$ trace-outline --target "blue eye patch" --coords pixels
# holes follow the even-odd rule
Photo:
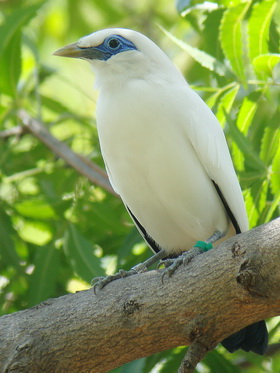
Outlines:
[[[94,47],[81,48],[81,58],[90,59],[97,59],[106,61],[111,57],[119,53],[131,50],[137,50],[136,46],[132,42],[125,38],[119,35],[111,35],[105,39],[102,44]]]

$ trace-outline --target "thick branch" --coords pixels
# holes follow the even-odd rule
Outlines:
[[[93,291],[89,290],[46,301],[30,309],[1,317],[0,324],[0,372],[15,372],[106,372],[129,361],[180,345],[203,346],[204,352],[211,349],[221,340],[253,322],[280,314],[280,218],[267,224],[232,238],[218,247],[193,259],[186,267],[180,267],[172,277],[161,283],[161,270],[140,274],[112,282],[95,295]]]
[[[111,193],[111,194],[116,195],[114,191],[111,186],[106,173],[103,169],[89,160],[85,157],[74,152],[65,144],[56,139],[46,128],[40,121],[33,118],[28,115],[24,110],[20,110],[18,114],[20,120],[22,121],[24,130],[30,132],[49,148],[51,149],[53,153],[64,160],[77,171],[81,174],[87,177],[94,185],[98,185],[102,187]],[[19,131],[20,126],[15,128]]]

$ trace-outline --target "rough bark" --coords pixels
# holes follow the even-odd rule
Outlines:
[[[172,277],[161,281],[162,270],[152,271],[118,280],[111,283],[95,295],[92,289],[48,300],[33,308],[1,317],[0,324],[0,372],[80,372],[106,372],[129,361],[156,353],[163,350],[182,345],[203,346],[203,354],[213,348],[227,336],[254,322],[280,314],[280,218],[267,224],[232,238],[216,248],[195,258],[185,267],[181,266]]]

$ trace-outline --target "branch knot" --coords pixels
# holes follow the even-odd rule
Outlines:
[[[266,290],[264,284],[264,280],[261,273],[262,263],[261,259],[257,256],[256,261],[255,258],[246,258],[242,263],[238,274],[236,277],[236,281],[246,289],[251,295],[261,297],[267,297]]]
[[[127,315],[132,315],[135,311],[139,311],[141,307],[141,306],[136,300],[132,299],[127,301],[123,304],[123,312]]]

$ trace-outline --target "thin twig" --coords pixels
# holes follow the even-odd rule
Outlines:
[[[183,360],[179,368],[178,373],[193,373],[198,363],[202,360],[209,350],[205,345],[199,342],[194,341],[189,347]]]
[[[2,139],[6,139],[12,136],[22,136],[25,132],[26,134],[26,128],[20,125],[21,126],[16,126],[6,130],[0,131],[0,138]]]
[[[24,129],[31,133],[49,148],[54,153],[75,169],[79,173],[87,177],[89,181],[96,185],[100,186],[105,189],[113,195],[117,196],[110,184],[108,177],[104,170],[83,156],[78,154],[74,152],[64,143],[56,139],[46,128],[39,120],[33,118],[27,113],[23,110],[18,111],[18,116],[23,125]]]

